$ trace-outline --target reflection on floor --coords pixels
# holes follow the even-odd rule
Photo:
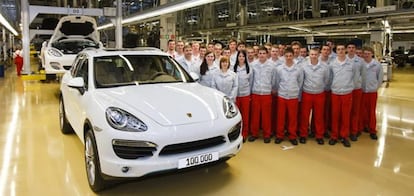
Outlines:
[[[101,193],[105,195],[271,195],[411,195],[414,190],[414,136],[413,132],[414,122],[414,70],[395,71],[394,77],[388,88],[380,88],[377,114],[379,135],[378,141],[371,140],[365,132],[351,148],[345,148],[341,145],[332,146],[326,145],[320,146],[310,139],[308,143],[288,150],[283,150],[279,144],[265,144],[260,140],[253,143],[246,143],[240,153],[226,163],[185,172],[181,172],[141,179],[120,184]],[[58,117],[58,90],[59,86],[58,82],[45,83],[34,81],[24,81],[16,77],[13,68],[6,70],[6,78],[0,78],[0,195],[95,195],[89,189],[86,178],[83,159],[83,147],[76,135],[62,135],[59,130]],[[283,145],[289,145],[286,141]]]

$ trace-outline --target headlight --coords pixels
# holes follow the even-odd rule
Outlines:
[[[231,118],[235,117],[238,113],[238,109],[234,103],[234,102],[229,99],[228,97],[224,97],[223,100],[223,109],[224,113],[227,118]]]
[[[50,56],[61,57],[64,55],[58,50],[54,48],[51,48],[47,50],[47,51]]]
[[[109,107],[106,111],[106,119],[110,126],[114,128],[115,129],[123,131],[140,132],[147,131],[148,128],[146,124],[142,122],[142,121],[131,114],[121,109],[113,107]]]

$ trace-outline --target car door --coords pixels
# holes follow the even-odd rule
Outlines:
[[[66,95],[64,96],[65,100],[65,108],[67,111],[67,118],[75,130],[82,130],[85,113],[85,108],[84,106],[85,98],[88,93],[89,88],[88,81],[89,79],[88,74],[89,70],[88,65],[88,60],[86,56],[87,55],[83,55],[78,57],[74,64],[71,76],[68,80],[79,77],[83,78],[84,84],[83,94],[79,89],[73,88],[66,86]]]

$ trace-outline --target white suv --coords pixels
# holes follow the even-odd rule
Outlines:
[[[74,131],[84,144],[86,170],[89,184],[92,190],[97,191],[104,189],[111,177],[123,178],[138,177],[164,171],[177,170],[200,165],[221,160],[225,160],[237,154],[242,146],[241,128],[241,116],[235,104],[222,93],[214,89],[203,86],[194,81],[186,71],[167,54],[155,48],[137,48],[133,50],[99,49],[84,50],[79,53],[70,72],[64,74],[61,82],[60,113],[60,123],[61,131],[66,134]]]
[[[41,58],[42,66],[47,74],[63,73],[70,69],[77,54],[85,48],[101,48],[102,44],[99,40],[99,33],[97,30],[96,22],[94,18],[86,16],[65,16],[60,19],[50,40],[43,43],[41,50]]]

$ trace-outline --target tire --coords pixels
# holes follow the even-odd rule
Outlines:
[[[96,145],[96,141],[92,131],[90,128],[86,133],[85,136],[85,143],[84,147],[85,159],[85,165],[87,177],[88,182],[90,187],[94,192],[98,192],[106,188],[106,186],[107,182],[103,179],[100,167],[99,157]]]
[[[59,119],[60,129],[63,134],[70,134],[74,132],[73,128],[71,126],[66,117],[64,104],[63,101],[63,97],[60,97],[59,106]]]

